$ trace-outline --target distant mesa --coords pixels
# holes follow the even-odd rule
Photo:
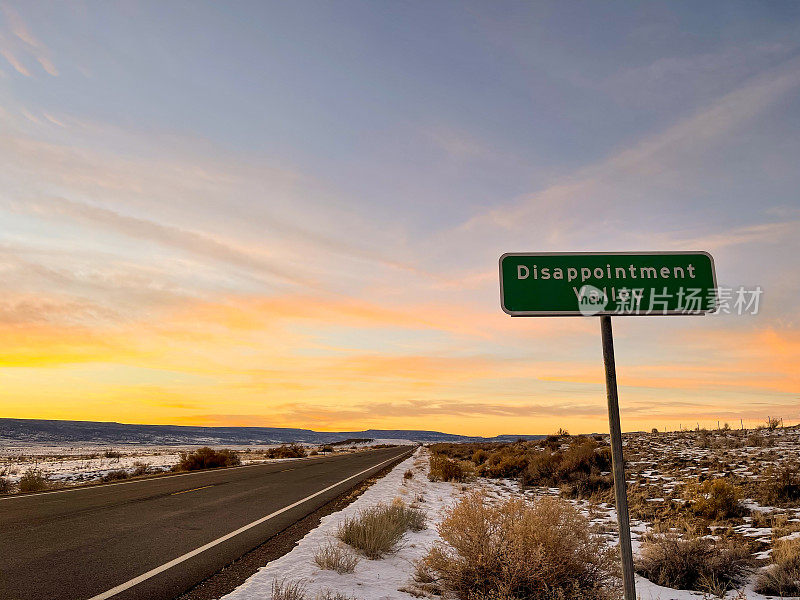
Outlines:
[[[365,444],[375,441],[406,440],[425,443],[440,442],[511,442],[521,439],[540,440],[544,435],[503,435],[491,437],[465,436],[434,431],[414,430],[371,430],[350,432],[321,432],[305,429],[260,427],[210,427],[126,424],[111,422],[77,421],[0,418],[0,443],[33,444],[73,444],[77,443],[98,444],[171,445],[257,445],[290,443],[335,444]]]

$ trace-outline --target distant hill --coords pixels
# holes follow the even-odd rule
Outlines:
[[[105,444],[193,445],[197,444],[224,445],[274,444],[295,442],[318,443],[329,443],[351,439],[403,439],[427,443],[431,442],[514,441],[520,438],[529,439],[542,439],[543,435],[502,435],[488,438],[464,436],[433,431],[415,430],[375,430],[336,432],[321,432],[305,429],[258,427],[210,427],[126,424],[109,422],[19,419],[0,418],[0,443],[53,444],[67,444],[82,443]]]

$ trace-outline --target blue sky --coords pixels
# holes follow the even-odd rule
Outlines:
[[[0,339],[8,350],[0,369],[15,385],[0,407],[2,416],[334,427],[410,426],[432,414],[452,431],[542,433],[567,418],[572,429],[602,429],[602,379],[596,322],[587,319],[510,320],[499,311],[496,260],[507,251],[709,250],[715,256],[720,283],[765,288],[759,315],[626,320],[617,325],[624,407],[627,397],[630,428],[673,423],[677,407],[696,420],[761,419],[769,410],[797,420],[800,278],[797,270],[800,170],[800,6],[792,2],[545,3],[385,2],[80,3],[6,2],[0,12],[0,184],[0,270],[3,274]],[[59,399],[64,388],[74,389],[82,404]]]

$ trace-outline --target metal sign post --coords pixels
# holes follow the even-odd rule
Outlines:
[[[619,530],[624,600],[636,600],[634,577],[634,568],[626,487],[627,485],[625,474],[616,375],[611,319],[608,315],[600,316],[603,356],[604,360],[611,446],[612,452],[612,462],[617,518]]]
[[[714,263],[711,255],[705,252],[665,252],[631,253],[508,253],[500,258],[501,309],[512,316],[600,316],[607,396],[616,509],[619,530],[624,600],[636,600],[632,549],[613,343],[611,315],[695,315],[706,314],[715,310],[717,301]]]

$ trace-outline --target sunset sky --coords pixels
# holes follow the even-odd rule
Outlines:
[[[800,3],[699,2],[19,2],[0,6],[0,417],[211,425],[283,426],[330,430],[415,428],[479,435],[608,431],[598,318],[511,318],[500,310],[497,260],[505,252],[704,250],[714,255],[720,285],[763,289],[758,315],[614,318],[623,430],[764,422],[768,415],[800,420]]]

